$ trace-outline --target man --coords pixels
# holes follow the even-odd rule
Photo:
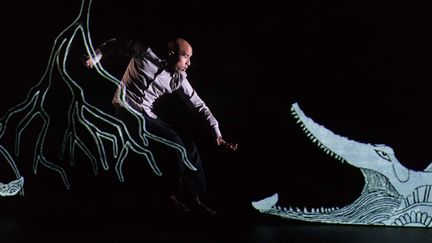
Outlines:
[[[190,212],[190,207],[178,199],[178,195],[183,192],[193,208],[199,208],[211,214],[216,213],[200,201],[199,196],[204,194],[206,190],[206,184],[198,150],[194,144],[176,131],[169,125],[160,119],[154,112],[154,104],[162,95],[176,92],[188,106],[194,112],[202,118],[210,129],[217,145],[221,145],[233,151],[237,150],[237,144],[226,142],[223,138],[216,119],[204,102],[190,84],[187,78],[186,71],[191,64],[192,48],[188,42],[181,38],[174,38],[160,48],[154,48],[139,42],[118,40],[114,39],[109,40],[98,47],[94,56],[87,58],[84,63],[88,68],[93,68],[99,61],[113,53],[129,55],[131,59],[113,99],[113,104],[120,109],[128,108],[143,115],[145,119],[145,125],[148,132],[175,143],[185,148],[188,159],[196,171],[186,168],[180,153],[178,153],[175,173],[168,173],[169,183],[167,194],[169,201],[174,208],[182,212]]]

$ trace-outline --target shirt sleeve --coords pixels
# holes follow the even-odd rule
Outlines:
[[[208,125],[216,138],[222,136],[219,127],[218,122],[209,109],[205,103],[199,96],[195,90],[192,87],[186,78],[182,80],[179,89],[175,90],[179,95],[185,102],[188,106],[191,109],[198,115],[205,120]]]
[[[145,55],[146,51],[148,47],[148,44],[138,41],[128,39],[120,38],[113,38],[106,41],[100,45],[95,49],[95,54],[91,57],[98,62],[98,61],[111,55],[112,54],[118,54],[133,57],[137,57]]]

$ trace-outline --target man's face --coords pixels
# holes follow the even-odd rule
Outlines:
[[[192,53],[192,48],[189,43],[184,40],[180,40],[176,43],[178,46],[178,50],[177,54],[178,56],[177,61],[174,66],[175,70],[179,72],[185,72],[187,69],[191,64],[190,57],[191,59]]]

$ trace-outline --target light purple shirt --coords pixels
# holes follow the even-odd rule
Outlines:
[[[205,120],[212,131],[215,137],[220,137],[221,133],[217,121],[203,100],[200,98],[187,79],[186,72],[176,72],[168,70],[161,59],[148,47],[147,47],[137,53],[140,53],[132,58],[123,76],[120,84],[113,99],[113,104],[122,106],[126,103],[135,110],[139,112],[144,112],[149,116],[156,119],[157,115],[153,111],[155,101],[163,95],[175,92],[182,98],[190,109]]]

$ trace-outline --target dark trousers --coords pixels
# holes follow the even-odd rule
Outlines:
[[[190,197],[203,194],[207,191],[204,171],[198,150],[196,146],[187,136],[182,133],[177,131],[171,126],[160,119],[155,119],[150,117],[144,112],[145,126],[147,132],[177,144],[185,148],[187,156],[190,162],[196,169],[196,171],[189,169],[185,164],[182,158],[182,154],[178,150],[158,141],[148,138],[149,142],[149,148],[152,152],[155,158],[157,164],[161,170],[162,174],[162,186],[163,194]],[[116,116],[124,122],[128,128],[129,132],[137,132],[139,129],[129,129],[131,125],[138,125],[135,118],[125,108],[116,108]]]

